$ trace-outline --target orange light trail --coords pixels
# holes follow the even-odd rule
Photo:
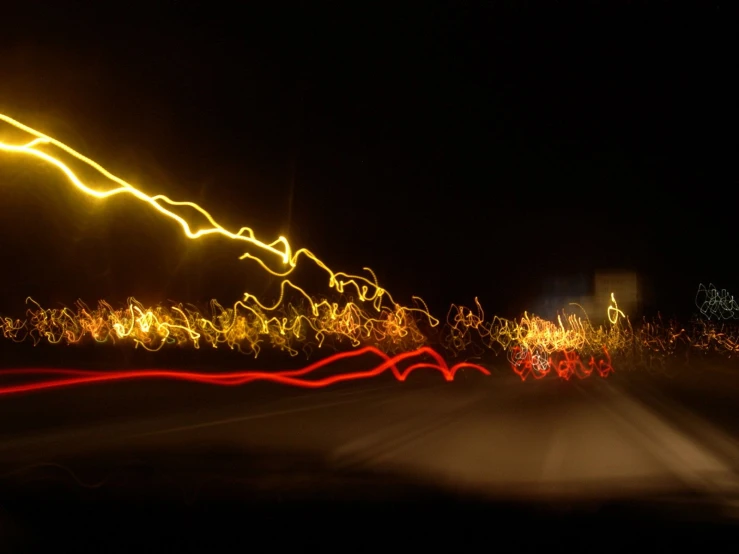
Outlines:
[[[154,352],[168,346],[191,347],[197,349],[204,345],[216,348],[222,346],[257,357],[265,345],[293,356],[299,355],[299,349],[321,348],[328,338],[332,343],[347,342],[355,348],[369,342],[390,354],[418,348],[427,342],[410,313],[397,306],[394,312],[385,307],[372,316],[355,303],[314,302],[311,308],[294,304],[283,305],[268,313],[257,305],[240,301],[226,308],[213,299],[208,310],[200,310],[196,307],[179,304],[146,307],[131,297],[123,308],[115,308],[103,300],[92,308],[79,301],[74,308],[45,309],[29,297],[26,302],[31,305],[24,320],[5,317],[0,318],[0,334],[15,342],[32,341],[35,346],[43,341],[53,344],[81,344],[85,341],[114,344],[129,344]]]
[[[590,355],[601,355],[604,348],[609,352],[622,352],[633,346],[633,332],[623,311],[619,309],[613,293],[606,311],[608,324],[595,327],[586,314],[582,316],[561,313],[554,322],[526,313],[519,319],[507,319],[496,316],[487,321],[479,301],[476,312],[466,307],[453,305],[447,318],[448,337],[445,342],[447,347],[454,352],[462,352],[479,341],[484,348],[496,352],[505,351],[513,363],[511,356],[519,356],[531,353],[533,365],[546,365],[550,356],[557,352],[575,351]]]
[[[446,381],[452,382],[457,372],[463,369],[473,369],[485,375],[490,375],[489,371],[480,365],[463,362],[450,367],[435,350],[425,347],[391,357],[374,347],[366,347],[356,350],[336,354],[297,370],[272,372],[268,371],[247,371],[218,374],[149,369],[145,370],[103,372],[72,369],[55,369],[39,368],[3,370],[0,376],[31,377],[45,376],[44,379],[28,383],[0,386],[0,396],[89,384],[129,380],[152,379],[180,380],[222,386],[238,386],[257,381],[268,381],[297,387],[318,389],[342,382],[372,378],[390,371],[398,381],[404,382],[411,373],[420,369],[432,369],[440,372]],[[369,370],[344,373],[312,380],[307,377],[312,373],[334,363],[371,354],[383,359],[381,363]],[[404,369],[399,368],[400,363],[414,360],[418,360]],[[434,361],[420,361],[424,356],[429,357]]]

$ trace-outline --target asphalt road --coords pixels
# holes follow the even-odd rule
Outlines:
[[[310,499],[405,498],[420,494],[494,500],[498,502],[543,501],[554,507],[585,503],[595,506],[620,499],[647,499],[654,505],[699,502],[711,506],[710,516],[736,517],[739,513],[739,372],[708,368],[683,370],[670,377],[617,371],[611,378],[564,382],[555,378],[522,382],[515,375],[497,372],[490,378],[467,372],[449,384],[437,373],[416,373],[404,384],[385,376],[369,381],[348,383],[321,390],[306,390],[262,383],[232,388],[176,382],[126,382],[47,391],[0,398],[0,507],[5,501],[6,525],[25,525],[20,500],[62,491],[65,495],[107,490],[163,491],[189,505],[215,491],[247,491],[255,502],[292,497]]]

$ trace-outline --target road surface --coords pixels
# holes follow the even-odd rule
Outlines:
[[[307,499],[321,491],[327,497],[397,493],[430,488],[458,496],[502,500],[543,499],[553,505],[635,498],[667,503],[684,502],[694,497],[711,504],[713,512],[732,518],[739,513],[739,380],[732,372],[692,369],[669,378],[621,371],[609,378],[564,382],[555,378],[523,382],[514,375],[495,371],[491,378],[471,373],[460,374],[454,383],[444,382],[438,373],[416,373],[404,384],[385,376],[369,381],[348,383],[321,390],[303,390],[265,383],[232,388],[177,382],[128,382],[55,390],[0,398],[0,472],[6,497],[45,490],[49,483],[68,492],[142,485],[131,477],[146,468],[148,487],[165,488],[190,503],[212,491],[247,487],[255,500],[273,500],[305,490]]]

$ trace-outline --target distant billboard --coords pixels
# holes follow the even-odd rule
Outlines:
[[[644,284],[637,272],[621,270],[601,270],[589,275],[575,275],[549,279],[543,285],[544,293],[530,306],[533,313],[550,320],[563,311],[570,314],[584,315],[583,310],[593,323],[599,324],[606,321],[608,308],[611,304],[611,294],[613,293],[620,309],[632,319],[640,317],[645,302]]]

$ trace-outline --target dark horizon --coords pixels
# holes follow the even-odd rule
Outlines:
[[[530,312],[556,281],[585,282],[601,269],[635,271],[654,292],[646,311],[690,316],[699,283],[739,291],[731,254],[733,194],[721,192],[731,179],[729,151],[736,121],[736,89],[731,80],[729,25],[718,2],[695,14],[627,6],[620,9],[593,8],[584,13],[548,10],[527,19],[520,10],[470,4],[395,14],[392,19],[357,11],[328,13],[322,26],[302,25],[300,10],[249,23],[253,18],[166,2],[143,13],[102,13],[45,7],[46,17],[19,18],[0,41],[0,111],[63,141],[149,193],[198,202],[230,227],[250,226],[267,242],[285,233],[295,248],[307,247],[336,270],[358,273],[367,265],[402,304],[419,295],[443,318],[450,303],[472,306],[477,296],[488,312],[510,317]],[[9,241],[4,257],[2,314],[17,316],[28,294],[45,304],[126,300],[202,302],[214,297],[229,304],[246,291],[274,293],[258,266],[236,260],[242,251],[215,242],[212,251],[185,241],[150,215],[133,215],[132,206],[76,207],[66,185],[47,171],[3,163],[0,175],[8,185],[1,229]],[[314,292],[328,293],[323,277],[303,276]]]

